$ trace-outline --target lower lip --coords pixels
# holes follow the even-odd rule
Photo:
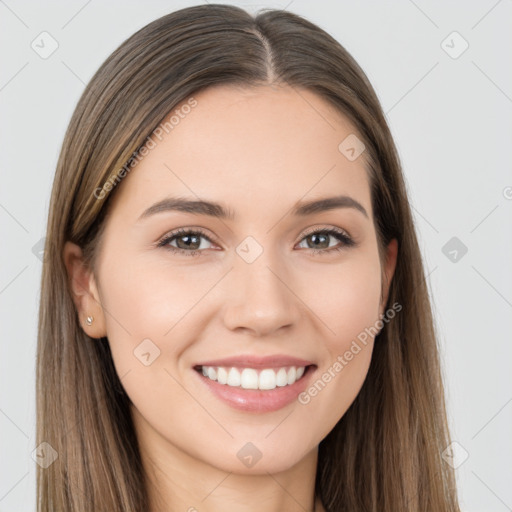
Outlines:
[[[283,408],[296,400],[298,395],[305,390],[316,368],[317,367],[312,365],[307,367],[302,377],[293,384],[275,388],[271,390],[263,390],[245,389],[221,384],[206,377],[196,370],[193,370],[198,376],[209,388],[215,396],[233,408],[247,412],[262,413],[276,411]]]

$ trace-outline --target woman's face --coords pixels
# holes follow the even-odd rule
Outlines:
[[[181,108],[167,127],[157,132],[141,160],[116,187],[92,285],[103,312],[95,322],[105,327],[117,372],[131,401],[138,433],[161,454],[168,452],[204,462],[228,472],[249,473],[277,472],[293,466],[314,450],[348,409],[365,380],[373,349],[373,337],[367,333],[385,310],[381,300],[382,272],[393,273],[397,247],[391,243],[387,267],[380,264],[367,172],[351,125],[314,93],[289,87],[260,87],[246,90],[222,85],[196,94],[190,108]],[[315,201],[342,196],[346,198],[330,208],[303,207]],[[176,208],[176,198],[191,202]]]

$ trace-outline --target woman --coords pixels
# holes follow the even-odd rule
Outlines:
[[[54,461],[38,469],[38,510],[207,511],[459,511],[453,472],[440,456],[450,443],[436,340],[426,284],[399,159],[376,94],[360,67],[340,44],[315,25],[294,14],[271,9],[254,17],[236,7],[210,4],[180,10],[152,22],[128,39],[105,61],[86,88],[70,122],[59,159],[51,199],[43,273],[38,345],[37,394],[38,442],[55,451]]]

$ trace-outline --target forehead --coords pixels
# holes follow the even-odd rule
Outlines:
[[[254,213],[255,209],[270,214],[272,208],[276,213],[300,200],[342,194],[355,196],[371,212],[369,189],[363,154],[355,160],[349,160],[338,147],[347,137],[356,135],[354,127],[342,114],[320,97],[310,91],[286,86],[263,86],[248,88],[222,85],[208,88],[181,103],[167,116],[151,139],[151,147],[124,180],[115,200],[139,215],[152,202],[170,195],[221,201],[238,213]]]

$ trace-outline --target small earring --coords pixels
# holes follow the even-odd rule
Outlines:
[[[93,317],[91,316],[87,316],[86,323],[88,326],[92,325],[93,319]]]

